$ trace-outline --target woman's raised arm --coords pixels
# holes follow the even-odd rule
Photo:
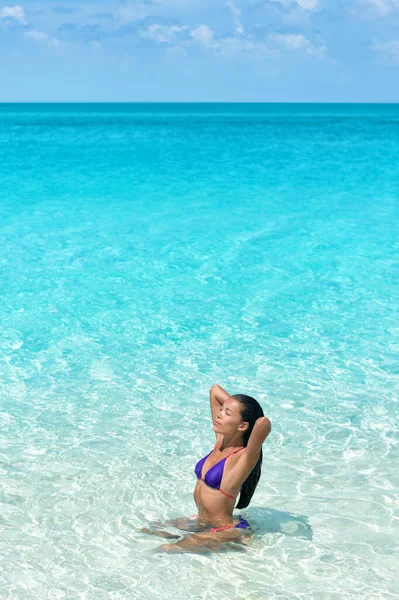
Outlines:
[[[269,434],[271,430],[271,424],[270,420],[266,417],[262,417],[257,419],[254,426],[248,441],[246,451],[242,458],[247,464],[248,467],[253,467],[256,463],[258,459],[261,448],[264,441]]]
[[[212,418],[212,424],[216,420],[219,409],[222,404],[223,406],[223,402],[231,396],[217,384],[214,384],[210,390],[210,402]]]

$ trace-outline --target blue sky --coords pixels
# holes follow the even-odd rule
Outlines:
[[[92,0],[56,2],[26,0],[20,3],[0,4],[0,101],[170,101],[399,102],[399,0],[130,0],[107,2]]]

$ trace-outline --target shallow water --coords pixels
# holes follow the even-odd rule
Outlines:
[[[399,106],[375,105],[11,105],[0,105],[0,307],[1,329],[0,396],[0,584],[4,599],[199,598],[214,599],[309,599],[396,598],[398,585],[397,561],[399,525],[398,364],[398,256]],[[152,521],[193,515],[194,463],[214,445],[209,412],[209,388],[216,381],[231,393],[248,393],[260,400],[274,427],[264,449],[263,475],[249,509],[240,511],[257,533],[246,553],[163,555],[155,551],[162,541],[139,532]]]

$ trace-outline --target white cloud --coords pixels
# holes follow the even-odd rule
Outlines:
[[[21,6],[6,6],[0,10],[0,19],[10,18],[14,19],[22,24],[26,24],[27,22],[24,10]]]
[[[226,57],[238,56],[248,54],[252,57],[276,57],[281,56],[280,50],[270,49],[263,43],[254,41],[250,39],[240,36],[230,36],[218,39],[215,39],[214,32],[206,24],[202,24],[189,32],[194,43],[202,45],[208,49]]]
[[[244,29],[240,20],[241,14],[241,10],[235,6],[235,4],[231,1],[227,1],[226,5],[231,11],[233,18],[237,34],[240,35],[244,34]]]
[[[319,3],[319,0],[274,0],[276,1],[282,5],[286,7],[292,6],[293,4],[298,6],[304,10],[308,10],[310,11],[318,7]]]
[[[157,4],[159,4],[170,7],[175,8],[175,7],[182,8],[188,8],[198,6],[202,6],[203,2],[202,0],[156,0],[152,3]]]
[[[309,41],[303,34],[271,34],[265,39],[256,41],[252,36],[235,35],[222,38],[216,38],[213,30],[207,24],[202,24],[189,32],[193,42],[203,46],[210,50],[226,56],[235,56],[247,54],[259,57],[281,57],[288,53],[297,52],[301,52],[313,57],[322,58],[327,58],[327,49],[325,45],[316,46]]]
[[[399,40],[394,40],[384,43],[379,43],[374,41],[371,47],[374,51],[382,54],[386,56],[390,60],[394,62],[399,62]]]
[[[165,43],[172,44],[175,40],[176,35],[186,30],[188,30],[188,26],[179,26],[177,25],[167,26],[159,24],[153,24],[145,30],[140,32],[141,37],[151,40],[157,43]]]
[[[33,39],[37,41],[47,41],[49,38],[48,34],[35,30],[32,30],[25,32],[25,36],[29,38]]]
[[[45,42],[53,46],[58,46],[62,43],[56,38],[49,36],[47,33],[35,30],[29,30],[24,33],[25,37],[32,39],[39,42]]]
[[[367,6],[372,9],[374,9],[374,12],[381,16],[385,16],[399,9],[399,0],[360,0],[360,3]]]
[[[190,31],[190,35],[193,39],[193,40],[202,44],[207,47],[212,47],[215,43],[213,30],[209,28],[210,27],[204,24],[201,24],[196,28]]]
[[[260,58],[275,58],[283,56],[279,49],[269,49],[266,44],[243,38],[233,37],[226,37],[217,42],[219,53],[228,57],[244,55],[249,55],[252,59],[253,57]]]
[[[286,49],[289,51],[295,51],[304,50],[309,55],[315,56],[320,58],[326,56],[326,46],[314,46],[303,34],[270,34],[267,39],[278,46],[278,47]]]
[[[308,40],[301,34],[270,34],[268,39],[275,42],[279,45],[291,49],[298,49],[303,48],[308,46],[309,44]]]
[[[309,45],[306,50],[307,54],[308,54],[317,58],[322,58],[326,59],[327,57],[327,47],[324,45],[315,47],[317,46]]]
[[[318,0],[296,0],[297,4],[302,8],[306,10],[312,10],[318,6]]]
[[[130,23],[130,22],[145,18],[148,14],[148,11],[145,5],[136,3],[124,6],[118,9],[112,13],[114,18],[114,19],[125,23]]]

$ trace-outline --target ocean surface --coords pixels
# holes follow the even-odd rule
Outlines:
[[[398,598],[399,506],[399,105],[213,104],[0,104],[0,598],[9,600],[146,600],[381,599]],[[246,393],[259,399],[274,427],[264,447],[263,474],[250,506],[240,513],[250,521],[256,534],[249,550],[206,555],[157,553],[161,540],[139,531],[153,521],[193,515],[194,463],[215,444],[209,412],[209,388],[217,382],[230,393]]]

